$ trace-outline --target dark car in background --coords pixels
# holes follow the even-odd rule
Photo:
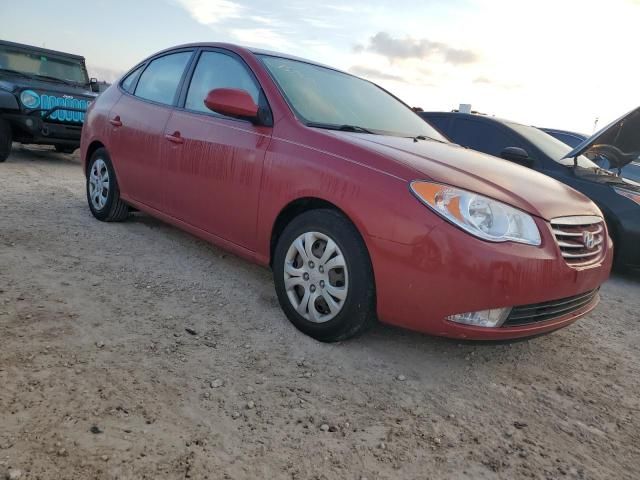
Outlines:
[[[83,57],[37,47],[0,40],[0,162],[6,160],[9,155],[13,141],[28,144],[53,145],[58,152],[70,153],[79,147],[82,126],[87,108],[96,97],[99,87],[96,80],[89,78]]]
[[[618,266],[640,267],[640,184],[620,177],[609,171],[601,168],[587,157],[605,155],[613,161],[617,149],[625,160],[637,160],[640,153],[640,107],[617,120],[592,137],[581,142],[575,150],[538,128],[490,116],[449,112],[420,112],[419,115],[452,141],[466,147],[517,163],[550,176],[578,190],[593,200],[604,214],[616,249],[616,261]],[[576,237],[576,241],[566,238],[567,249],[578,248],[587,240]],[[505,188],[518,188],[505,182]],[[544,196],[545,192],[541,190],[540,195]]]
[[[543,131],[573,148],[577,146],[590,136],[584,134],[563,130],[548,128],[539,128]]]
[[[574,149],[576,147],[581,143],[585,141],[589,136],[579,133],[562,130],[546,128],[542,128],[540,129]],[[640,183],[640,162],[632,162],[621,168],[620,172],[621,176]],[[614,171],[618,168],[611,165],[608,158],[602,155],[595,155],[591,160],[603,168]]]

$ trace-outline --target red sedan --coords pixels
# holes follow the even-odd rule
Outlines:
[[[613,251],[601,212],[590,200],[563,184],[521,166],[451,144],[398,99],[371,82],[331,68],[284,55],[225,44],[206,43],[181,46],[160,52],[139,64],[93,102],[84,125],[81,150],[90,211],[101,221],[124,221],[132,207],[159,218],[273,270],[276,292],[285,314],[300,330],[322,341],[344,340],[365,330],[376,320],[432,334],[461,338],[498,339],[529,336],[564,327],[597,306],[599,286],[609,277]]]

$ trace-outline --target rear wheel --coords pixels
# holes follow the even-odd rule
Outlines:
[[[328,342],[343,340],[360,334],[375,322],[375,289],[371,264],[364,242],[351,222],[338,212],[326,209],[307,211],[297,217],[285,228],[278,241],[275,249],[273,267],[276,290],[281,307],[291,322],[300,330],[318,340]]]
[[[12,131],[10,126],[8,122],[0,117],[0,162],[4,162],[8,157],[11,151],[12,143]]]
[[[108,222],[121,221],[127,218],[129,214],[129,207],[120,198],[120,193],[115,173],[108,153],[103,147],[94,152],[89,161],[86,186],[88,203],[91,211],[95,218],[99,220]]]

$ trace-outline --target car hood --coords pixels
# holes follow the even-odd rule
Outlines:
[[[608,185],[612,187],[618,187],[639,193],[640,193],[640,184],[634,180],[617,175],[608,170],[598,168],[597,170],[586,168],[576,167],[575,172],[576,176],[589,181],[596,183]]]
[[[582,142],[567,154],[564,158],[574,158],[584,154],[588,157],[598,156],[604,156],[608,159],[611,166],[617,168],[621,168],[630,163],[636,161],[640,161],[640,107],[638,107],[613,122]]]
[[[373,135],[334,131],[326,131],[327,134],[333,135],[379,155],[391,162],[405,166],[405,180],[427,179],[469,190],[495,199],[547,220],[563,216],[582,215],[602,215],[597,206],[585,196],[573,189],[545,175],[511,162],[448,143],[430,140],[417,140],[393,136]]]
[[[79,85],[70,85],[59,82],[28,78],[9,75],[0,75],[0,89],[12,92],[16,92],[29,89],[41,92],[46,92],[55,93],[63,95],[80,96],[90,99],[95,99],[98,95],[85,86]]]

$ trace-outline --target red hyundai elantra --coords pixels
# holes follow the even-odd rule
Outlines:
[[[90,108],[81,139],[89,208],[102,221],[124,221],[132,207],[175,225],[250,260],[272,268],[278,298],[287,317],[302,331],[324,342],[345,339],[364,330],[376,320],[432,334],[462,338],[493,339],[523,337],[561,328],[593,309],[598,302],[598,287],[609,277],[613,250],[601,212],[590,200],[565,185],[529,169],[449,143],[402,102],[373,83],[335,69],[284,55],[223,44],[191,44],[166,50],[144,60],[98,98]]]

